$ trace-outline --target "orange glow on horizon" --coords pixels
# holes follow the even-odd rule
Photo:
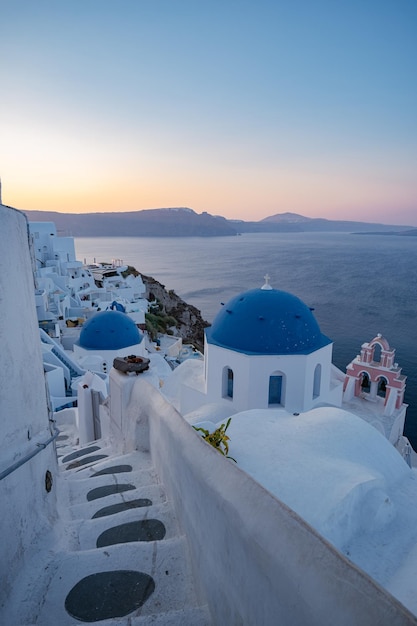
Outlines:
[[[383,164],[377,175],[371,166],[363,167],[340,159],[332,164],[318,159],[312,163],[293,159],[284,164],[277,160],[273,163],[257,162],[217,162],[211,153],[204,156],[200,153],[190,162],[181,152],[160,154],[149,146],[118,146],[112,141],[107,145],[91,142],[81,146],[66,133],[56,136],[46,126],[41,134],[32,127],[26,127],[23,138],[29,150],[23,154],[13,141],[12,134],[4,136],[8,141],[7,167],[1,173],[3,184],[3,202],[18,209],[76,213],[133,211],[165,207],[190,207],[198,213],[205,211],[231,219],[256,221],[278,213],[291,212],[310,217],[417,225],[414,200],[417,196],[417,184],[400,186],[396,177],[391,182],[387,167]],[[60,156],[54,160],[50,158],[52,153]],[[388,171],[384,178],[380,173],[384,170]],[[403,176],[411,178],[407,170]]]
[[[213,215],[220,215],[229,219],[242,219],[246,221],[256,221],[275,214],[289,212],[301,214],[307,217],[398,224],[417,225],[417,219],[413,206],[407,206],[406,198],[398,198],[397,192],[393,193],[392,202],[388,197],[380,198],[370,190],[363,190],[361,202],[357,200],[357,192],[349,195],[345,192],[341,200],[337,189],[327,188],[327,195],[316,188],[313,197],[311,188],[300,188],[297,194],[285,189],[273,199],[260,194],[258,189],[240,189],[239,195],[232,190],[216,187],[216,189],[190,190],[186,193],[171,188],[165,191],[125,184],[121,187],[108,184],[100,187],[63,188],[57,184],[49,186],[46,191],[39,185],[27,186],[23,189],[6,188],[3,182],[3,203],[21,210],[35,210],[74,213],[125,212],[167,207],[188,207],[199,213],[206,211]],[[402,200],[403,208],[401,212],[390,209],[395,205],[394,197],[398,201]],[[314,200],[316,195],[326,197],[326,201]]]

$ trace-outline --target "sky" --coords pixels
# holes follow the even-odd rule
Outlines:
[[[73,213],[141,210],[149,208],[184,206],[234,219],[254,220],[289,211],[312,217],[417,225],[417,2],[413,0],[209,0],[0,0],[0,170],[3,203],[24,210],[50,210]]]

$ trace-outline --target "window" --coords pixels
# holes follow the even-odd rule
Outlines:
[[[321,381],[321,364],[317,364],[314,372],[313,391],[313,399],[318,398],[320,395]]]
[[[370,380],[369,376],[366,372],[362,374],[361,387],[362,392],[369,393],[370,391]]]
[[[224,397],[232,399],[233,397],[234,377],[233,370],[227,366],[223,368],[222,395]]]
[[[270,376],[269,383],[269,397],[268,401],[269,405],[282,404],[283,384],[283,375],[281,374],[275,373]]]
[[[385,398],[386,396],[387,385],[387,381],[385,378],[381,377],[378,381],[377,395],[380,397]]]

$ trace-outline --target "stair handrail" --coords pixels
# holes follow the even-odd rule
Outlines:
[[[30,452],[25,455],[20,459],[14,463],[4,470],[0,472],[0,480],[2,480],[8,476],[26,463],[52,443],[58,436],[60,431],[57,428],[55,424],[55,420],[50,420],[53,424],[54,434],[45,441],[36,443],[36,447]]]

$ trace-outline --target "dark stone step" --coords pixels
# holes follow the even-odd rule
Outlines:
[[[114,485],[108,485],[96,488],[89,491],[87,495],[87,500],[90,501],[108,496],[114,494],[136,489],[135,485],[129,484],[118,484]]]
[[[78,450],[70,454],[65,457],[64,458],[62,462],[64,463],[68,462],[95,451],[100,450],[100,446],[91,446],[80,450]]]
[[[115,466],[111,466],[103,469],[95,473],[90,477],[95,477],[108,474],[113,474],[127,472],[131,472],[132,470],[132,466],[130,465],[117,465]]]
[[[155,588],[155,583],[152,577],[145,573],[129,570],[117,570],[96,573],[88,576],[79,581],[68,594],[65,600],[65,609],[75,619],[85,622],[93,622],[125,616],[141,607],[151,595]]]
[[[108,455],[104,454],[100,454],[102,455],[97,455],[89,456],[79,460],[75,461],[66,467],[66,470],[74,469],[90,463],[96,462],[97,461],[108,457]]]
[[[154,519],[147,519],[145,520],[133,521],[116,526],[106,530],[98,538],[96,544],[97,548],[123,543],[141,541],[155,541],[163,539],[166,533],[165,525],[160,520]]]
[[[92,519],[99,518],[105,516],[111,515],[128,510],[136,508],[146,507],[152,505],[152,501],[146,498],[137,499],[125,502],[122,502],[102,508],[93,515]]]

